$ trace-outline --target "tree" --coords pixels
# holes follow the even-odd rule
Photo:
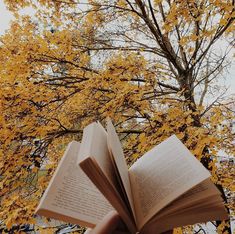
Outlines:
[[[224,164],[219,165],[218,156],[222,149],[227,155],[234,155],[233,139],[234,135],[230,126],[233,120],[234,109],[232,97],[225,98],[220,82],[228,63],[234,41],[233,37],[235,12],[233,0],[202,0],[198,1],[182,0],[173,1],[169,0],[144,1],[140,0],[90,1],[83,3],[74,0],[62,1],[7,1],[8,7],[17,14],[17,10],[28,5],[37,8],[37,15],[33,18],[18,16],[18,20],[12,23],[11,28],[1,39],[0,82],[0,106],[2,115],[0,119],[1,133],[1,151],[0,168],[1,206],[0,213],[3,220],[2,226],[10,230],[13,224],[35,223],[34,210],[68,142],[73,139],[80,140],[83,127],[94,120],[104,121],[107,115],[112,118],[123,141],[125,154],[130,164],[148,150],[172,134],[176,134],[202,163],[212,172],[213,180],[224,194],[233,218],[234,206],[230,198],[235,189],[232,185],[233,175]],[[231,233],[228,223],[216,222],[218,232]],[[224,43],[224,49],[219,51],[218,43]],[[41,173],[41,168],[46,168],[46,173]]]

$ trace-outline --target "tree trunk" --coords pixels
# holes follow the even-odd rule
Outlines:
[[[185,84],[184,86],[185,93],[184,91],[184,96],[187,103],[187,107],[192,111],[192,115],[193,123],[195,127],[201,127],[202,125],[200,119],[200,115],[199,117],[198,113],[195,113],[197,109],[193,94],[191,88],[186,86],[188,84]],[[201,163],[209,170],[210,170],[209,165],[211,161],[212,163],[212,159],[208,157],[202,157],[201,159]],[[225,219],[226,225],[222,231],[222,233],[232,234],[232,232],[230,226],[230,219],[226,220]],[[217,187],[220,191],[225,202],[227,203],[227,199],[225,195],[224,191],[221,185],[216,184]],[[209,151],[209,150],[207,146],[206,146],[203,151],[203,155],[210,152]],[[222,222],[223,221],[216,221],[216,226],[218,227]],[[227,209],[228,214],[229,214],[229,210]],[[186,87],[188,88],[185,89],[185,86]],[[185,80],[187,80],[186,78]],[[187,102],[188,101],[190,102]]]

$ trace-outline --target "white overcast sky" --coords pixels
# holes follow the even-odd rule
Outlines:
[[[13,15],[6,9],[5,5],[3,0],[0,0],[0,35],[4,34],[5,30],[9,29],[10,21],[14,19]],[[233,59],[232,65],[229,69],[229,73],[224,75],[226,76],[226,80],[222,82],[221,81],[221,85],[226,85],[228,88],[227,94],[229,95],[231,94],[235,95],[235,57],[235,52],[233,52],[234,54],[234,56],[231,56],[232,61]],[[32,10],[28,9],[24,10],[26,11],[22,11],[24,15],[25,14],[29,14],[32,13]]]

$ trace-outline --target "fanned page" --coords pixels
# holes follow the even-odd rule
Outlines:
[[[191,210],[187,212],[183,211],[182,214],[178,213],[179,214],[174,214],[167,217],[165,217],[154,222],[147,226],[141,233],[144,234],[159,234],[167,231],[172,229],[176,227],[179,227],[191,224],[206,222],[212,220],[223,220],[228,218],[225,211],[223,206],[222,205],[220,206],[213,206],[201,208],[193,211]]]
[[[198,185],[194,187],[185,193],[168,205],[155,216],[154,219],[159,218],[164,216],[169,215],[174,212],[181,210],[186,207],[192,207],[194,203],[195,204],[198,205],[202,204],[202,201],[206,200],[206,201],[211,199],[215,197],[220,199],[221,202],[222,200],[219,190],[216,187],[210,180],[209,178]]]
[[[138,160],[133,165],[129,170],[133,197],[137,219],[138,229],[141,229],[145,223],[151,219],[154,215],[171,202],[198,184],[210,177],[210,173],[202,165],[190,152],[177,137],[173,135],[163,142],[148,152]]]
[[[107,144],[107,134],[103,127],[98,123],[92,123],[83,130],[83,134],[81,146],[79,153],[81,157],[78,161],[78,163],[82,169],[91,180],[117,211],[127,226],[131,233],[135,233],[136,229],[135,221],[132,217],[131,212],[128,208],[123,198],[122,190],[118,182],[117,176],[115,173],[116,171],[113,165],[112,160],[110,156]]]
[[[84,128],[83,133],[83,135],[81,145],[79,152],[80,157],[78,158],[77,162],[78,164],[89,157],[94,157],[100,168],[105,175],[105,176],[114,187],[117,188],[118,186],[115,174],[113,170],[113,166],[110,158],[107,143],[107,133],[100,123],[93,122]]]
[[[107,137],[108,143],[108,147],[110,151],[110,155],[113,159],[114,163],[117,168],[117,173],[123,188],[123,193],[125,193],[126,197],[126,202],[132,212],[133,218],[135,218],[134,204],[133,203],[131,188],[128,171],[128,167],[126,162],[125,159],[120,140],[110,119],[108,117],[107,122],[107,127],[108,139]]]
[[[67,149],[56,170],[41,200],[36,212],[38,214],[72,223],[79,224],[85,226],[92,227],[100,221],[109,211],[113,210],[113,208],[110,204],[84,173],[76,164],[80,144],[74,140],[68,145]]]
[[[168,230],[174,227],[185,225],[189,225],[198,222],[198,217],[200,217],[200,222],[206,222],[210,220],[220,220],[226,218],[227,220],[227,213],[223,203],[223,199],[221,198],[220,193],[213,183],[208,179],[207,180],[198,185],[181,196],[171,203],[150,220],[145,226],[144,229],[149,231],[146,233],[156,233],[149,230],[154,230],[154,229],[159,231],[161,226],[164,230]],[[184,219],[186,215],[187,219]],[[164,224],[166,225],[162,225],[162,221]]]

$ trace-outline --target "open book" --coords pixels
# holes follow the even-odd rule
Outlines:
[[[106,213],[113,209],[118,212],[130,233],[160,233],[171,229],[180,226],[213,220],[227,219],[227,214],[220,193],[209,178],[210,174],[175,135],[170,137],[150,150],[139,159],[128,169],[119,139],[114,127],[109,119],[107,119],[107,132],[100,123],[95,122],[87,126],[84,130],[81,144],[75,141],[70,143],[38,206],[36,213],[45,216],[88,227],[92,227],[98,223]]]

